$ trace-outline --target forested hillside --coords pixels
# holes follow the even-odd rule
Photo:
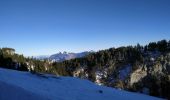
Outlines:
[[[169,98],[170,94],[170,60],[170,41],[163,40],[156,42],[152,42],[145,46],[140,46],[142,45],[138,44],[135,46],[131,46],[116,48],[111,48],[107,50],[103,50],[95,53],[93,53],[83,58],[74,59],[66,61],[59,63],[54,63],[52,69],[53,73],[61,75],[67,75],[88,79],[100,85],[104,85],[121,89],[129,90],[130,91],[139,92],[151,95],[160,97]]]
[[[125,47],[113,48],[92,53],[82,58],[79,58],[68,60],[61,62],[54,62],[54,63],[49,60],[38,60],[31,58],[26,58],[22,55],[16,54],[14,49],[10,48],[4,48],[0,49],[0,66],[7,68],[19,70],[24,71],[30,71],[34,73],[49,73],[62,76],[72,76],[90,80],[95,83],[99,85],[103,85],[120,89],[131,91],[138,92],[154,96],[165,98],[170,98],[170,60],[170,41],[164,40],[156,42],[152,42],[147,45],[143,46],[139,44],[135,46],[129,46]]]

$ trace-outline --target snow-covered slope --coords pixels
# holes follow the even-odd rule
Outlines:
[[[59,77],[51,75],[33,74],[32,74],[28,72],[22,72],[6,69],[0,69],[0,100],[161,100],[161,99],[141,94],[133,93],[128,92],[114,89],[112,88],[100,86],[96,85],[89,81],[70,77]]]

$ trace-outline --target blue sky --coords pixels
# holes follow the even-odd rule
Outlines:
[[[79,52],[89,50],[95,50],[106,49],[112,47],[116,47],[130,45],[134,45],[138,43],[142,44],[146,44],[151,41],[157,41],[163,39],[170,39],[170,0],[0,0],[0,47],[11,47],[16,49],[17,53],[23,54],[27,56],[38,55],[46,55],[64,51],[73,52]]]

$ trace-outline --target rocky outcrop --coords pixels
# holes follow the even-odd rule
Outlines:
[[[145,67],[141,67],[135,71],[132,73],[131,72],[130,78],[130,82],[129,82],[131,86],[135,83],[139,82],[141,79],[147,76],[147,68]]]

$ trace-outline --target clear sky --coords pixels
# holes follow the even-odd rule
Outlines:
[[[151,41],[157,41],[163,39],[170,39],[170,0],[0,0],[0,47],[11,47],[16,49],[17,53],[23,54],[27,56],[38,55],[45,55],[52,54],[56,53],[60,51],[77,52],[91,50],[97,50],[104,49],[112,47],[116,47],[130,45],[134,45],[138,43],[145,44]]]

